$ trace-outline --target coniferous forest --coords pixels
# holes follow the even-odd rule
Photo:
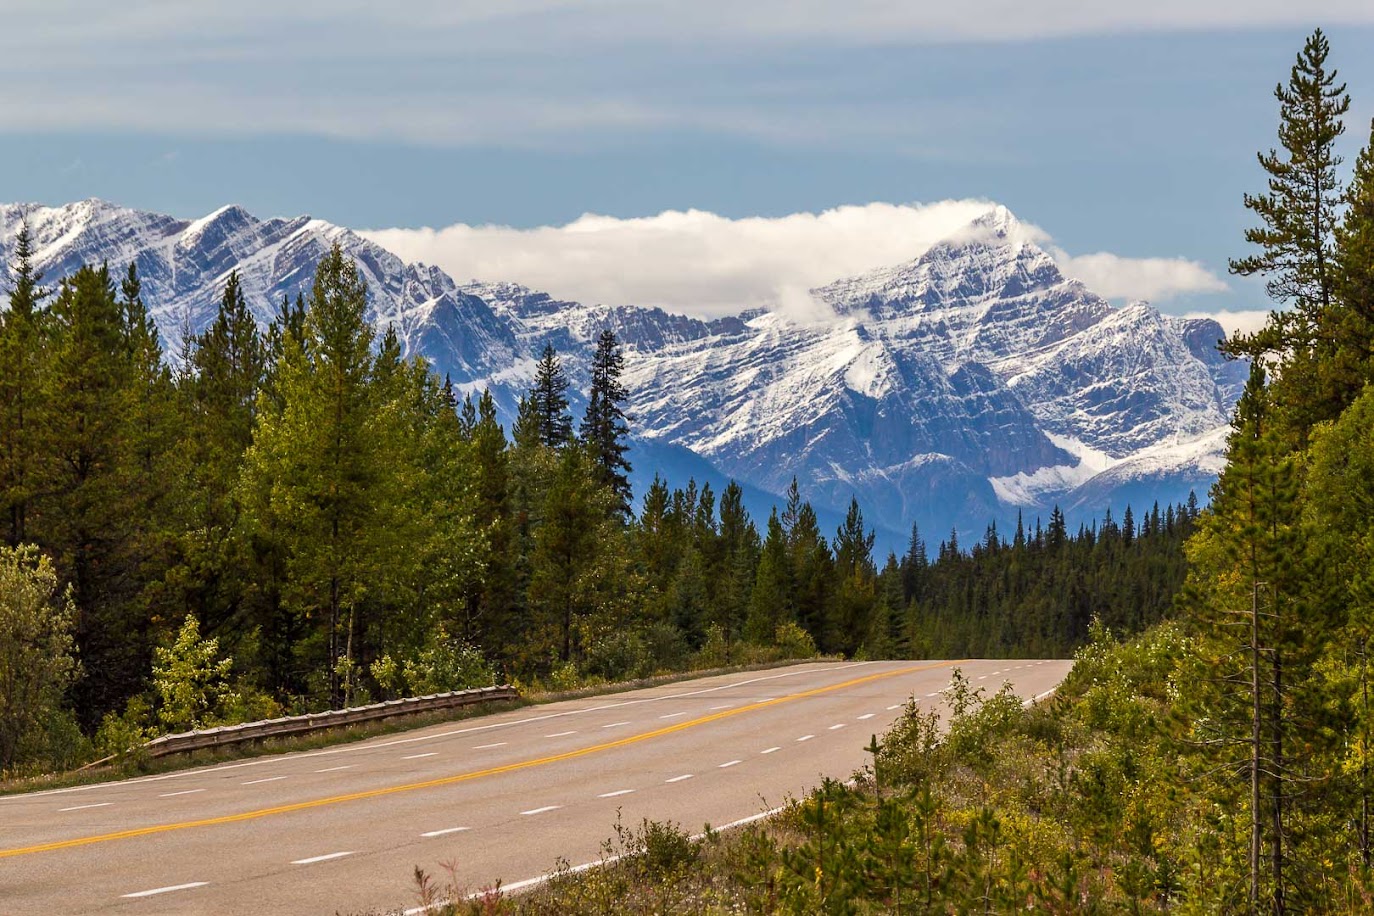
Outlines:
[[[1365,912],[1374,907],[1370,654],[1374,607],[1374,133],[1350,169],[1336,153],[1351,103],[1318,30],[1278,89],[1278,147],[1259,156],[1267,189],[1243,200],[1255,220],[1232,272],[1261,277],[1276,307],[1264,329],[1225,344],[1252,367],[1210,505],[1132,507],[1072,532],[1059,511],[974,540],[914,532],[903,556],[878,557],[857,503],[834,533],[822,531],[798,481],[767,520],[749,518],[737,486],[630,489],[622,352],[609,330],[599,340],[584,417],[573,418],[558,353],[546,348],[509,433],[488,394],[459,392],[367,322],[367,288],[338,248],[322,259],[313,282],[260,329],[231,275],[215,320],[176,354],[163,353],[134,269],[91,264],[64,278],[39,276],[27,232],[19,239],[0,336],[0,771],[17,774],[64,768],[169,731],[505,680],[558,688],[691,668],[825,654],[875,658],[1079,654],[1056,701],[1029,708],[1005,691],[989,697],[956,679],[945,725],[915,706],[879,741],[866,783],[831,786],[723,851],[713,873],[687,848],[651,863],[640,854],[603,876],[619,906],[694,913],[706,897],[762,912],[991,911]],[[663,849],[666,828],[643,828]],[[662,880],[689,871],[698,884]]]
[[[750,519],[738,488],[654,485],[643,495],[629,492],[623,356],[611,331],[599,339],[584,416],[573,418],[558,354],[547,348],[508,435],[488,394],[459,393],[367,322],[367,291],[354,266],[337,248],[321,261],[312,284],[259,329],[232,274],[213,322],[175,355],[163,353],[134,266],[90,265],[60,279],[38,276],[27,231],[9,268],[9,307],[0,317],[0,513],[5,548],[0,653],[0,772],[64,767],[165,732],[506,680],[552,687],[816,653],[871,657],[1061,654],[1082,642],[1095,613],[1128,630],[1160,620],[1183,579],[1182,545],[1199,515],[1196,503],[1145,510],[1071,533],[1059,511],[1001,534],[992,527],[967,551],[953,532],[930,546],[915,530],[904,556],[878,557],[857,503],[835,533],[823,532],[798,483],[770,519]]]
[[[1145,543],[1170,540],[1170,516],[1082,535],[1056,550],[1063,534],[1033,537],[1038,582],[1057,586],[1014,616],[971,622],[984,604],[1020,584],[1016,547],[940,553],[933,639],[1034,641],[1044,625],[1060,636],[1078,632],[1073,602],[1055,605],[1084,584],[1098,615],[1069,675],[1049,702],[1027,705],[1006,688],[991,695],[955,675],[943,719],[913,700],[889,734],[871,740],[872,761],[855,785],[830,782],[768,824],[693,845],[670,823],[616,831],[620,858],[594,873],[564,877],[529,899],[480,900],[452,912],[823,913],[1368,913],[1374,910],[1374,703],[1369,652],[1374,631],[1374,126],[1351,170],[1337,152],[1351,103],[1319,30],[1309,37],[1276,95],[1279,111],[1278,147],[1259,156],[1267,189],[1243,199],[1254,220],[1247,256],[1231,262],[1233,273],[1262,277],[1276,306],[1263,330],[1228,342],[1230,353],[1250,360],[1251,376],[1233,417],[1226,467],[1204,512],[1173,512],[1172,526],[1188,528],[1183,579],[1164,622],[1152,625],[1148,609],[1175,581],[1174,553]],[[1104,555],[1123,557],[1117,591],[1092,586]]]

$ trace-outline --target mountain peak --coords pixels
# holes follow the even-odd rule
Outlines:
[[[1025,228],[1023,223],[1004,205],[998,204],[991,209],[971,222],[970,226],[979,229],[991,230],[1002,235],[1009,235]]]

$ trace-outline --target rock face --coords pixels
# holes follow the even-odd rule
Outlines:
[[[631,413],[646,461],[662,455],[671,474],[688,452],[764,495],[783,491],[793,476],[820,507],[839,509],[857,495],[870,522],[895,533],[917,522],[927,531],[972,530],[1059,502],[1083,518],[1128,500],[1181,500],[1194,488],[1202,497],[1219,470],[1229,414],[1246,369],[1215,352],[1223,331],[1214,321],[1171,318],[1140,302],[1119,309],[1067,276],[1009,211],[999,206],[911,262],[835,282],[812,293],[834,316],[802,322],[764,310],[708,321],[651,308],[580,304],[505,282],[458,284],[437,268],[407,263],[348,229],[306,218],[260,220],[233,206],[192,222],[92,201],[29,211],[41,269],[57,278],[84,262],[136,263],[169,352],[176,352],[182,335],[208,324],[228,273],[237,270],[254,313],[265,323],[282,298],[306,291],[320,256],[335,242],[356,259],[369,285],[372,319],[395,328],[407,353],[421,354],[464,391],[490,387],[507,418],[529,381],[537,353],[550,342],[564,355],[575,388],[585,387],[589,354],[602,328],[613,328],[625,347]],[[22,210],[0,206],[0,254],[9,259]]]

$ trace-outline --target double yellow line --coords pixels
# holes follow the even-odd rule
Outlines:
[[[46,843],[0,850],[0,859],[189,829],[229,824],[338,804],[445,786],[579,758],[665,736],[733,716],[898,676],[959,664],[961,662],[940,662],[877,673],[831,685],[766,700],[675,724],[616,740],[562,753],[434,779],[344,794],[209,818],[155,825]]]

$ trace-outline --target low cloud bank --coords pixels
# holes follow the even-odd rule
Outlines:
[[[407,260],[435,264],[458,279],[513,281],[564,298],[591,303],[652,305],[697,316],[719,316],[761,306],[812,318],[815,307],[804,291],[846,277],[912,260],[993,208],[991,201],[953,200],[925,204],[843,206],[821,212],[735,219],[704,211],[669,211],[653,216],[627,219],[587,214],[566,225],[519,229],[505,226],[456,224],[442,229],[384,229],[361,233]],[[1045,244],[1064,270],[1107,298],[1164,301],[1184,295],[1225,291],[1225,283],[1197,262],[1184,259],[1131,258],[1105,252],[1074,256]],[[1048,244],[1045,234],[1031,225],[1027,230]]]

